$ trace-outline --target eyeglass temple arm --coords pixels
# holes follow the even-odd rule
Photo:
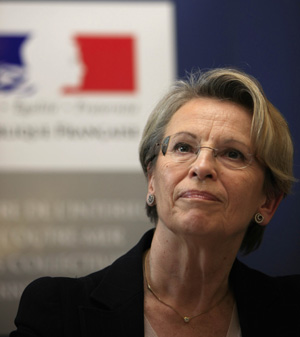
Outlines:
[[[169,135],[168,137],[167,137],[162,141],[161,145],[161,149],[164,156],[165,156],[168,148],[170,137]]]

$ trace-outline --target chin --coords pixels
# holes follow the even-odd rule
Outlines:
[[[195,215],[190,215],[178,220],[178,225],[182,233],[190,234],[195,235],[206,235],[213,232],[213,228],[216,228],[213,224],[211,220],[211,215],[209,218],[202,215],[197,215],[193,214]]]

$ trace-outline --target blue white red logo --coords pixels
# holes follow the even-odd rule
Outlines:
[[[0,35],[0,93],[32,93],[38,93],[42,88],[47,91],[52,90],[66,95],[105,92],[134,92],[136,88],[136,81],[134,39],[130,36],[114,35],[110,36],[100,35],[85,35],[79,34],[69,38],[64,45],[71,44],[75,47],[77,70],[71,62],[62,64],[61,60],[70,56],[64,54],[68,49],[61,49],[61,45],[55,45],[55,41],[51,43],[51,50],[46,50],[50,47],[50,43],[46,44],[45,40],[41,37],[30,39],[24,48],[24,44],[29,39],[29,34],[17,35]],[[55,74],[55,80],[49,81],[48,67]],[[75,75],[75,80],[69,82]],[[26,62],[23,58],[26,54]],[[28,78],[32,84],[29,85]],[[67,76],[62,76],[64,72]]]
[[[23,60],[21,51],[25,42],[29,36],[25,34],[23,35],[2,35],[1,33],[0,38],[0,91],[7,93],[11,92],[18,91],[26,84],[26,67]]]

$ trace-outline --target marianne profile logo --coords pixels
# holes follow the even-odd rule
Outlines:
[[[133,93],[136,89],[136,71],[135,40],[132,36],[96,34],[92,35],[80,34],[73,34],[58,36],[54,39],[50,39],[37,32],[31,32],[29,39],[29,34],[9,35],[0,33],[0,94],[15,94],[32,95],[36,94],[47,95],[61,95],[68,96],[81,94],[108,93]]]
[[[15,35],[8,35],[0,34],[0,93],[5,93],[7,94],[17,92],[24,92],[29,90],[27,79],[27,71],[22,52],[25,42],[28,40],[29,36],[28,34]]]

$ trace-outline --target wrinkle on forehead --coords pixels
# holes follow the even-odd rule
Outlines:
[[[165,136],[166,136],[180,132],[189,132],[196,135],[198,139],[201,138],[201,141],[216,141],[220,140],[225,141],[230,141],[234,140],[242,143],[251,149],[251,141],[250,137],[252,117],[250,112],[245,108],[235,103],[228,101],[220,101],[215,99],[203,98],[190,101],[184,105],[174,114],[166,128]]]

